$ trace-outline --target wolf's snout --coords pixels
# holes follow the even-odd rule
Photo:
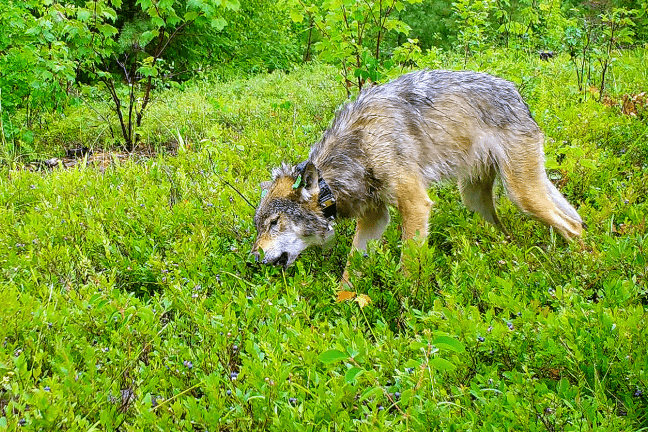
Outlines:
[[[254,258],[254,263],[269,264],[279,266],[287,267],[290,260],[290,256],[288,252],[283,252],[280,254],[275,256],[274,254],[268,255],[264,255],[262,258],[262,253],[257,250],[259,249],[253,249],[250,253]]]
[[[283,252],[273,264],[280,266],[286,267],[288,263],[289,257],[288,253],[287,252]]]
[[[289,252],[283,252],[279,255],[275,257],[266,256],[261,260],[259,252],[253,253],[256,262],[260,262],[263,264],[269,264],[277,266],[287,267],[289,263]]]

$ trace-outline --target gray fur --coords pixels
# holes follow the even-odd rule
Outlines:
[[[322,139],[312,147],[309,158],[320,170],[333,191],[342,198],[337,201],[349,202],[348,206],[337,210],[344,217],[354,217],[362,214],[365,208],[381,201],[393,203],[391,195],[392,166],[374,166],[364,154],[370,152],[373,159],[382,159],[390,165],[403,161],[409,166],[412,161],[418,161],[418,174],[428,184],[455,178],[479,177],[492,166],[508,161],[506,150],[499,145],[485,145],[498,140],[497,135],[504,133],[511,135],[534,135],[540,132],[526,105],[512,83],[483,73],[442,71],[421,71],[405,75],[382,86],[372,87],[362,92],[356,101],[343,107]],[[452,104],[461,115],[436,108],[438,103],[457,102]],[[465,146],[460,142],[470,143],[470,149],[467,153],[460,149]],[[468,120],[470,125],[457,120]]]
[[[385,216],[387,204],[396,206],[404,217],[403,237],[427,234],[427,218],[432,205],[425,191],[432,183],[447,180],[458,180],[464,202],[471,210],[479,212],[485,219],[504,230],[493,205],[492,188],[495,177],[499,174],[511,200],[523,211],[556,228],[567,239],[579,236],[583,227],[579,215],[547,178],[544,169],[543,135],[522,98],[511,82],[483,73],[436,70],[410,73],[386,84],[363,90],[356,100],[341,109],[320,141],[312,146],[308,160],[317,168],[336,198],[338,217],[359,219],[353,247],[364,249],[368,240],[380,237],[389,219]],[[262,223],[269,213],[284,212],[299,230],[304,231],[306,225],[311,235],[306,243],[317,244],[327,238],[328,223],[307,194],[288,191],[282,196],[274,185],[281,201],[262,200],[255,217],[259,234],[253,252],[258,249],[262,237],[270,237]],[[273,185],[281,183],[282,178],[297,178],[294,167],[284,165],[273,171]],[[297,256],[301,250],[291,250],[289,256]]]

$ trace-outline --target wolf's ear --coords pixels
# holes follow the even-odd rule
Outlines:
[[[318,171],[314,164],[309,161],[304,168],[302,176],[303,187],[302,188],[302,198],[305,200],[309,200],[313,196],[318,196],[319,192],[319,176]]]

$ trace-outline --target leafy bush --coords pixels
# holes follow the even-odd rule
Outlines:
[[[178,0],[158,3],[151,0],[98,0],[86,3],[78,2],[64,4],[50,1],[33,0],[23,3],[10,2],[9,7],[0,14],[0,29],[9,29],[9,34],[0,38],[0,49],[7,51],[0,64],[0,88],[18,90],[8,98],[10,114],[20,108],[27,109],[27,127],[31,126],[30,110],[49,112],[65,105],[72,88],[78,87],[80,94],[97,90],[83,86],[89,83],[105,92],[111,101],[126,148],[131,151],[138,141],[136,127],[141,126],[143,116],[151,97],[151,91],[160,79],[173,77],[173,66],[167,63],[166,51],[188,27],[200,28],[206,26],[222,29],[227,23],[219,14],[220,9],[237,9],[239,5],[236,0]],[[122,79],[128,86],[121,86]]]
[[[382,45],[385,39],[391,34],[397,33],[406,35],[410,29],[406,24],[395,17],[398,12],[402,11],[407,3],[417,3],[422,0],[384,0],[361,2],[348,0],[326,1],[317,4],[294,0],[291,18],[298,23],[308,20],[310,33],[315,28],[319,33],[320,39],[312,45],[318,50],[320,59],[338,67],[349,98],[351,94],[350,88],[361,90],[366,83],[379,82],[383,76],[380,71],[384,67],[389,68]],[[309,37],[309,43],[313,40]]]

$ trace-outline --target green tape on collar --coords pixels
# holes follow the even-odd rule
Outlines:
[[[299,175],[296,180],[292,187],[294,189],[300,188],[299,187],[301,183],[301,179],[302,181],[301,175]]]

